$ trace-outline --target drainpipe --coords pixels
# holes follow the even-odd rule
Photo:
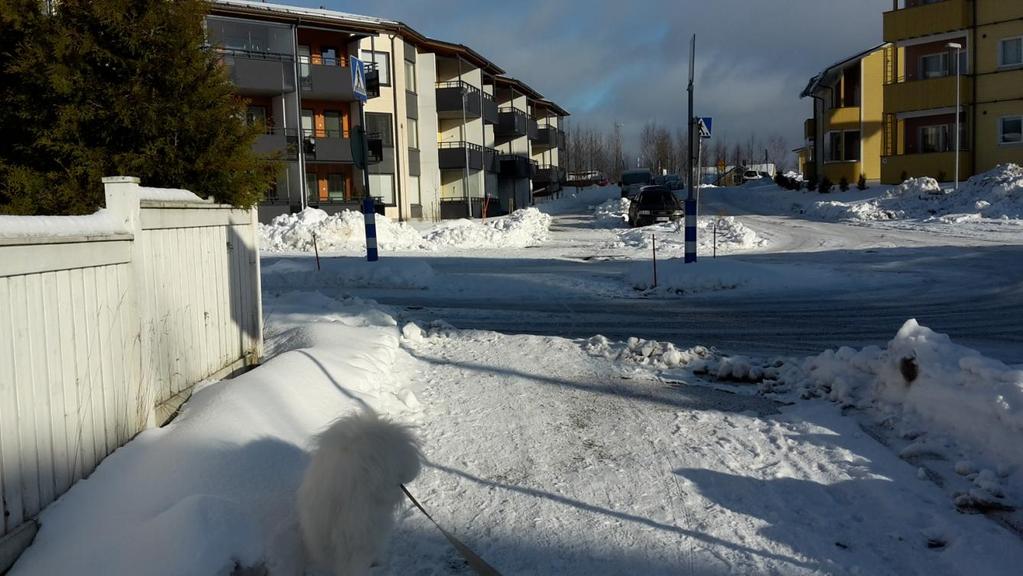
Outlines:
[[[815,139],[813,152],[814,154],[814,179],[819,183],[822,179],[824,170],[823,169],[824,164],[823,151],[823,132],[822,113],[824,105],[824,98],[815,94],[810,95],[815,100],[814,110],[815,132]]]
[[[399,118],[398,111],[397,86],[394,62],[395,50],[395,35],[390,34],[391,53],[392,101],[395,114],[394,121],[392,124],[393,136],[393,142],[396,144],[400,141],[397,131],[397,126]],[[396,176],[395,180],[396,190],[396,194],[395,198],[398,210],[398,216],[399,222],[404,221],[403,205],[402,198],[402,175],[400,159],[400,152],[401,146],[395,146],[395,166]],[[404,71],[404,57],[403,59],[403,69]],[[406,114],[406,123],[407,121],[407,112]]]
[[[461,97],[462,121],[460,128],[460,137],[463,145],[464,157],[465,162],[463,172],[463,193],[467,206],[467,212],[470,219],[474,216],[468,189],[469,153],[467,137],[467,125],[466,110],[468,95],[464,84],[462,68],[462,59],[460,54],[456,55],[458,67],[458,78]]]
[[[978,2],[972,2],[972,37],[968,37],[968,43],[969,55],[971,62],[969,71],[969,75],[972,79],[971,94],[971,124],[970,155],[972,162],[972,174],[978,173],[977,152],[977,125],[978,121],[977,112],[977,83],[976,76],[977,54],[978,11],[977,6]]]
[[[296,95],[295,99],[298,105],[297,113],[299,121],[296,129],[298,136],[298,155],[300,204],[302,211],[306,208],[308,195],[306,189],[307,183],[304,148],[304,136],[301,124],[301,112],[302,108],[301,95],[301,81],[298,44],[297,35],[297,24],[292,24],[293,52],[294,55],[293,62]]]

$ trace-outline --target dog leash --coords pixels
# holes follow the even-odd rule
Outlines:
[[[459,553],[468,564],[478,575],[485,576],[501,576],[499,572],[491,566],[475,553],[471,549],[442,527],[437,522],[424,508],[409,491],[403,483],[401,489],[414,506],[420,510],[437,528],[446,538],[449,542]]]

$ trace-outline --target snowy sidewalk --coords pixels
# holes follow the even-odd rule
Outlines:
[[[440,330],[435,336],[405,344],[419,361],[417,394],[425,406],[420,432],[429,464],[411,488],[439,520],[506,574],[912,574],[1011,573],[1023,559],[1023,542],[983,517],[958,514],[938,487],[917,477],[916,470],[865,434],[831,404],[816,401],[783,408],[761,397],[730,394],[703,386],[674,386],[650,379],[622,379],[630,373],[604,358],[588,355],[576,341],[536,336],[506,336],[488,332]],[[418,513],[408,512],[399,524],[389,568],[391,574],[469,573],[462,562]]]

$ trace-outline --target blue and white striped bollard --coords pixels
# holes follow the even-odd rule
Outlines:
[[[375,223],[375,203],[373,197],[366,197],[363,202],[363,208],[367,253],[367,262],[373,262],[378,261],[378,254],[377,239]]]
[[[685,248],[684,263],[695,263],[697,260],[697,205],[695,199],[691,200],[687,199],[684,203],[685,211]]]

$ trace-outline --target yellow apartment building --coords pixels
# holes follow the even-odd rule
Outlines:
[[[804,122],[805,146],[798,151],[801,167],[807,178],[827,178],[835,184],[844,179],[854,185],[862,174],[868,181],[881,179],[881,151],[883,139],[884,99],[883,85],[886,44],[882,44],[829,66],[811,79],[800,96],[814,99],[814,117]]]
[[[884,13],[884,39],[888,44],[884,51],[884,111],[881,177],[884,183],[898,183],[906,177],[928,176],[947,181],[953,180],[956,166],[956,118],[960,127],[959,166],[960,180],[1007,162],[1023,164],[1023,0],[893,0],[892,10]]]

